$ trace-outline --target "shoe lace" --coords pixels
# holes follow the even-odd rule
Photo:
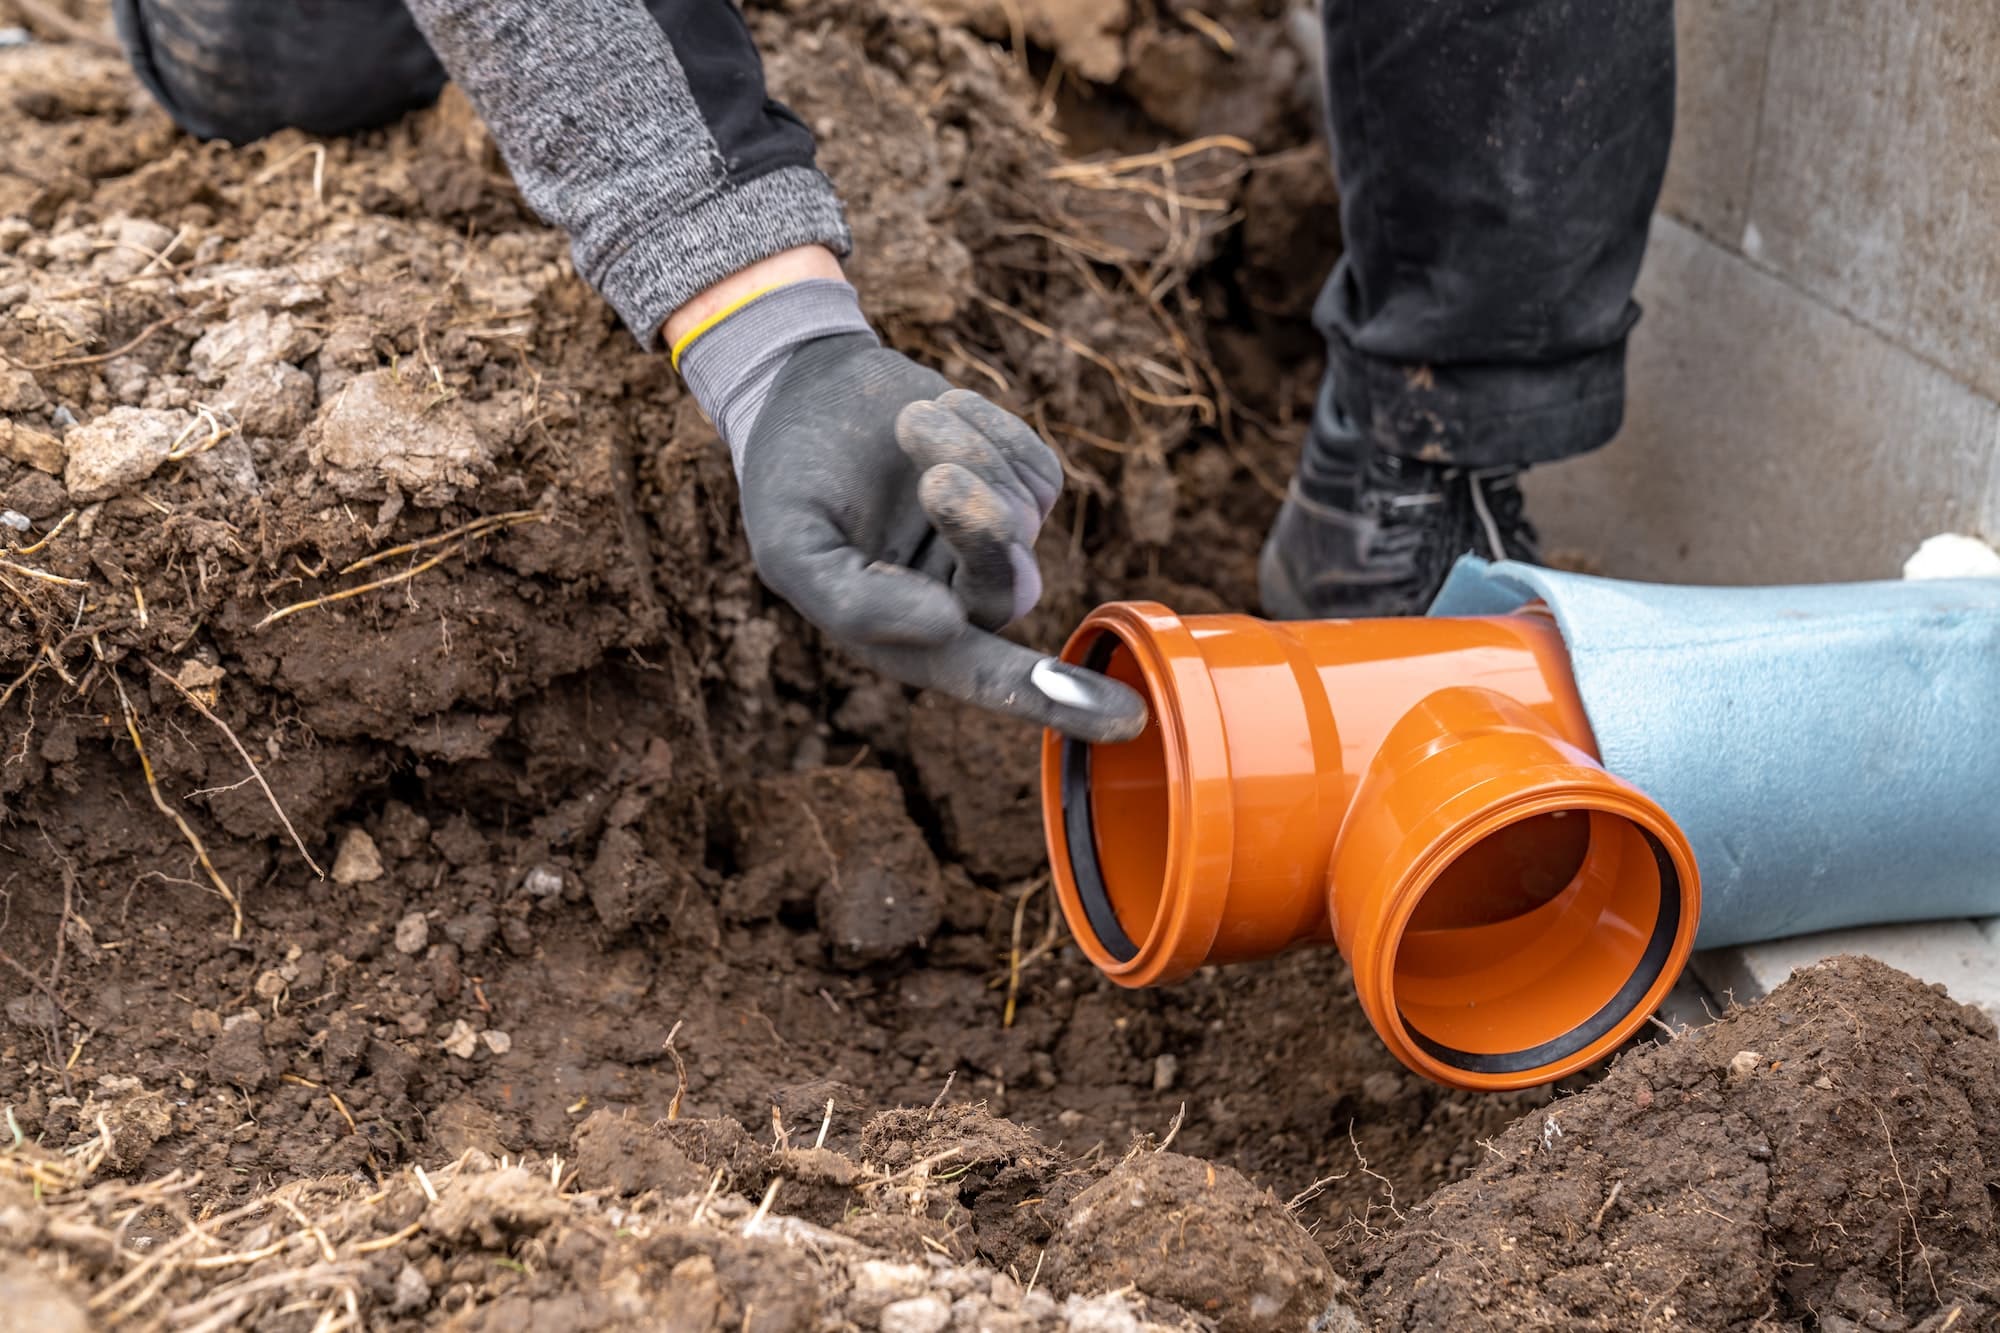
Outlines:
[[[1506,559],[1503,539],[1487,496],[1485,484],[1479,474],[1475,473],[1467,478],[1472,506],[1483,534],[1487,541],[1491,556],[1495,560]]]
[[[1523,513],[1523,502],[1518,483],[1519,470],[1513,467],[1468,471],[1466,478],[1471,503],[1481,534],[1487,542],[1492,560],[1506,560],[1512,558],[1507,538],[1510,532],[1520,544],[1532,547],[1534,538]]]

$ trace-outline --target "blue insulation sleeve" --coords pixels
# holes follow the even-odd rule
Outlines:
[[[1453,571],[1429,614],[1451,616],[1504,614],[1537,599],[1552,609],[1568,646],[1578,687],[1606,768],[1651,795],[1681,824],[1696,852],[1704,884],[1700,948],[1865,924],[2000,913],[2000,578],[1751,588],[1700,588],[1626,582],[1466,557]]]

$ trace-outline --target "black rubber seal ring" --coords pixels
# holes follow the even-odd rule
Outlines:
[[[1660,907],[1653,933],[1632,977],[1600,1010],[1570,1032],[1525,1050],[1488,1054],[1461,1051],[1425,1036],[1399,1008],[1399,1014],[1415,1043],[1429,1055],[1457,1069],[1484,1074],[1508,1074],[1522,1072],[1564,1059],[1593,1043],[1631,1013],[1664,970],[1678,931],[1683,908],[1680,877],[1664,844],[1650,831],[1642,830],[1652,851],[1660,878]]]
[[[1070,737],[1063,744],[1060,769],[1060,798],[1071,873],[1087,922],[1102,948],[1120,963],[1131,961],[1140,952],[1119,921],[1104,883],[1097,850],[1090,790],[1092,745]],[[1081,664],[1086,669],[1103,673],[1120,642],[1107,631],[1093,641]]]

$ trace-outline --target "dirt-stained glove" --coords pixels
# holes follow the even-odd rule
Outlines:
[[[847,283],[817,278],[761,293],[688,334],[675,350],[676,365],[733,452],[752,556],[764,581],[860,661],[887,676],[1093,741],[1127,741],[1144,728],[1146,705],[1126,686],[1010,642],[992,633],[1033,608],[1042,587],[1032,545],[1061,488],[1061,468],[1055,453],[1014,415],[878,343]]]

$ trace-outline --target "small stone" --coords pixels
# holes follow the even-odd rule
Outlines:
[[[1073,1295],[1069,1298],[1062,1311],[1066,1328],[1072,1333],[1140,1333],[1141,1325],[1123,1298],[1115,1294],[1107,1294],[1088,1299]]]
[[[546,899],[561,893],[564,886],[563,876],[559,870],[547,865],[537,865],[528,871],[522,882],[523,890],[536,899]]]
[[[878,1314],[890,1304],[914,1298],[928,1292],[929,1276],[927,1270],[920,1266],[881,1260],[866,1260],[851,1269],[852,1284],[848,1303],[850,1316],[861,1321]]]
[[[465,1020],[461,1019],[455,1021],[447,1035],[439,1045],[448,1053],[463,1059],[470,1059],[474,1054],[479,1044],[478,1035]]]
[[[365,829],[348,829],[340,838],[340,851],[334,854],[334,884],[339,885],[367,885],[382,878],[382,855]]]
[[[60,475],[65,468],[66,454],[63,442],[51,435],[16,422],[0,420],[0,456],[52,475]]]
[[[1174,1087],[1178,1077],[1179,1065],[1177,1057],[1169,1053],[1164,1053],[1155,1058],[1152,1080],[1152,1089],[1157,1092],[1168,1091]]]
[[[410,912],[399,920],[394,932],[394,948],[401,954],[412,956],[422,952],[427,947],[429,936],[429,924],[424,912]]]
[[[494,1056],[504,1056],[511,1050],[512,1042],[511,1035],[504,1031],[489,1029],[480,1033],[480,1039]]]
[[[114,281],[132,277],[151,265],[157,264],[175,238],[174,231],[153,220],[130,217],[115,217],[105,222],[103,229],[110,244],[98,252],[92,264],[92,270],[104,278]]]
[[[107,499],[128,492],[147,480],[163,463],[188,422],[185,413],[119,406],[90,422],[70,429],[63,442],[67,455],[63,476],[72,499],[82,504]]]
[[[259,309],[237,318],[223,321],[209,327],[189,349],[189,370],[208,383],[220,382],[234,370],[299,362],[318,348],[319,338],[289,314]]]
[[[1756,1072],[1762,1056],[1756,1051],[1744,1050],[1736,1053],[1728,1063],[1726,1081],[1733,1084],[1744,1081]]]
[[[225,668],[191,657],[184,660],[174,678],[182,687],[211,705],[216,702],[218,692],[217,688],[227,675]]]
[[[39,411],[47,405],[46,396],[31,372],[10,368],[0,368],[0,413],[12,414]]]
[[[193,1010],[190,1016],[190,1029],[196,1036],[217,1036],[223,1031],[222,1019],[218,1011],[211,1008],[198,1008]]]
[[[16,532],[27,532],[32,526],[33,520],[27,515],[11,509],[0,510],[0,525]]]
[[[357,827],[345,831],[338,848],[332,875],[336,882],[345,885],[372,882],[383,876],[383,863],[373,840],[365,830]]]
[[[47,520],[70,509],[68,495],[58,477],[28,467],[21,470],[12,483],[0,495],[0,502],[36,521]]]
[[[918,1297],[896,1301],[884,1307],[879,1318],[880,1333],[941,1333],[951,1322],[951,1308],[944,1299],[935,1295],[926,1295]]]
[[[234,416],[243,434],[286,439],[298,433],[312,417],[316,398],[316,386],[313,378],[289,363],[279,362],[242,368],[231,375],[215,399],[215,405]]]
[[[151,371],[144,362],[134,357],[119,357],[106,364],[103,373],[106,388],[115,402],[135,406],[143,406],[147,388],[151,380]]]
[[[431,1286],[418,1269],[406,1262],[399,1271],[394,1281],[390,1307],[391,1315],[411,1315],[427,1308],[431,1299]]]
[[[259,975],[253,986],[254,993],[261,999],[268,1002],[275,1000],[282,996],[287,988],[287,981],[277,970],[267,970]]]
[[[1948,579],[1972,577],[2000,577],[2000,550],[1978,537],[1948,532],[1925,539],[1904,564],[1903,579],[1910,580]]]
[[[34,227],[25,218],[18,216],[0,217],[0,253],[12,254],[24,243],[34,235]]]

